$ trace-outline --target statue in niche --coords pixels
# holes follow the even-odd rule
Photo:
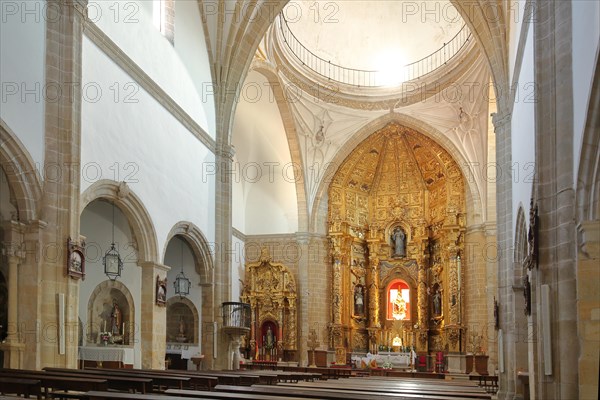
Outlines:
[[[400,227],[396,227],[391,235],[391,239],[394,245],[394,251],[391,257],[406,257],[405,242],[406,236],[404,232]]]
[[[397,320],[404,320],[406,317],[406,303],[402,296],[400,292],[398,292],[395,299],[394,299],[392,312],[392,316]]]
[[[113,299],[113,307],[111,313],[111,331],[112,335],[119,335],[120,333],[120,327],[122,323],[122,313],[117,303],[116,299]]]
[[[441,295],[439,287],[435,292],[433,296],[433,307],[434,315],[438,316],[441,315]]]
[[[362,285],[356,285],[354,293],[354,297],[355,303],[354,311],[355,315],[363,315],[364,313],[364,298],[363,289]]]

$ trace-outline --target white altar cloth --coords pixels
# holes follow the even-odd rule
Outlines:
[[[173,345],[167,344],[166,354],[180,354],[182,359],[190,359],[193,357],[200,357],[200,346],[178,345]]]
[[[376,361],[377,367],[381,368],[385,362],[389,362],[392,364],[392,368],[408,368],[410,365],[410,353],[395,353],[381,352],[378,354],[369,354],[365,357],[361,357],[353,356],[352,359],[357,368],[361,368],[361,362],[364,362],[368,368],[370,366],[372,361]]]
[[[98,361],[116,361],[132,365],[134,364],[134,349],[129,347],[101,346],[83,346],[79,348],[79,360]]]

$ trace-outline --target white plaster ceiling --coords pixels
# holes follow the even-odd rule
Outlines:
[[[446,0],[416,2],[403,0],[381,1],[368,1],[348,0],[334,1],[294,1],[287,4],[284,11],[290,29],[300,42],[319,57],[344,67],[380,71],[386,68],[386,64],[397,63],[403,65],[417,61],[439,49],[459,32],[464,23],[458,12],[450,2]]]

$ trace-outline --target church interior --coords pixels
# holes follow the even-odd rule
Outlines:
[[[443,397],[462,381],[486,386],[482,399],[597,399],[599,395],[600,335],[600,4],[597,0],[257,1],[241,0],[0,0],[0,393],[17,378],[45,380],[52,372],[76,384],[81,373],[132,373],[212,373],[221,386],[226,378],[215,371],[274,369],[360,376],[373,393],[396,390],[392,379],[442,378],[446,387],[421,379],[422,388]],[[270,391],[247,398],[269,398]]]

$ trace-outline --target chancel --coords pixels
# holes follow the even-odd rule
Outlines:
[[[130,0],[109,2],[82,0],[33,0],[0,4],[0,358],[0,388],[11,394],[93,391],[87,398],[108,398],[124,390],[134,397],[156,391],[213,389],[216,384],[257,399],[267,394],[292,397],[309,390],[410,394],[415,381],[426,395],[502,399],[598,399],[600,350],[600,1],[547,0],[305,1]],[[325,379],[351,375],[363,380],[336,386]]]

